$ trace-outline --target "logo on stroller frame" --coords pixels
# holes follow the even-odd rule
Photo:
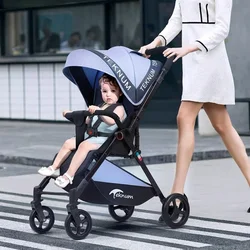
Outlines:
[[[117,198],[132,199],[133,199],[133,195],[129,195],[125,194],[124,193],[122,190],[118,189],[113,189],[109,194],[109,195],[113,195],[113,199]]]

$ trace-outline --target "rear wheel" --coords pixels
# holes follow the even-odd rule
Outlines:
[[[113,218],[117,221],[119,222],[123,222],[130,218],[132,215],[134,211],[134,206],[130,206],[114,205],[109,205],[108,209],[111,216]]]
[[[39,218],[38,214],[36,210],[32,210],[32,211],[29,218],[30,227],[33,228],[31,229],[37,233],[42,234],[43,234],[47,232],[53,227],[55,219],[53,211],[48,207],[46,206],[42,206],[42,211],[44,215],[44,220],[39,220]]]
[[[190,209],[187,197],[183,195],[179,194],[171,194],[171,195],[167,197],[162,207],[162,217],[166,224],[172,228],[174,229],[183,226],[187,221],[190,213]]]

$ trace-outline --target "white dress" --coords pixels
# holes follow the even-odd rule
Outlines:
[[[178,34],[182,29],[182,46],[196,44],[200,50],[190,53],[183,58],[183,87],[182,100],[201,102],[205,103],[208,102],[226,105],[231,104],[235,104],[235,91],[233,77],[227,54],[224,40],[228,36],[230,24],[232,4],[232,0],[176,0],[174,11],[167,25],[159,35],[163,45],[170,43]]]

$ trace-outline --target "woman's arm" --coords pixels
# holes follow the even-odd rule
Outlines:
[[[232,0],[215,0],[215,10],[216,14],[215,27],[213,31],[209,33],[204,36],[197,39],[196,44],[202,52],[207,52],[213,49],[217,46],[223,41],[225,40],[229,33],[230,27],[231,16],[232,6]]]
[[[176,0],[174,9],[173,13],[166,26],[160,33],[152,42],[147,45],[141,47],[139,51],[139,52],[143,54],[148,58],[150,57],[149,55],[145,55],[145,51],[148,49],[152,49],[159,46],[165,46],[175,38],[181,30],[182,28],[182,21],[180,5],[179,0]]]
[[[162,42],[159,44],[164,46],[168,44],[179,34],[182,29],[182,21],[181,8],[179,0],[176,0],[174,9],[173,13],[168,22],[168,23],[164,29],[162,30],[157,38]]]

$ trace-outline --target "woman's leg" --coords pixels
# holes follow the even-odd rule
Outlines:
[[[188,170],[192,157],[194,149],[194,142],[195,140],[194,135],[194,131],[195,121],[198,114],[203,104],[203,103],[192,102],[186,101],[182,101],[178,113],[177,117],[178,133],[178,145],[177,149],[176,170],[175,177],[171,193],[179,193],[184,194],[184,187],[187,174]]]
[[[221,137],[223,141],[229,152],[241,170],[250,187],[250,162],[246,152],[245,147],[240,137],[234,128],[231,122],[229,115],[225,106],[211,103],[204,104],[204,108],[213,126],[218,133]]]
[[[74,137],[65,141],[63,145],[59,151],[52,165],[53,169],[57,169],[60,168],[61,164],[64,162],[71,152],[72,151],[76,148],[76,141],[75,137]]]
[[[72,159],[71,163],[69,167],[69,168],[66,173],[70,176],[73,177],[78,169],[85,159],[90,150],[96,150],[101,146],[98,144],[94,144],[85,140],[87,141],[83,141],[79,146],[73,158]]]

